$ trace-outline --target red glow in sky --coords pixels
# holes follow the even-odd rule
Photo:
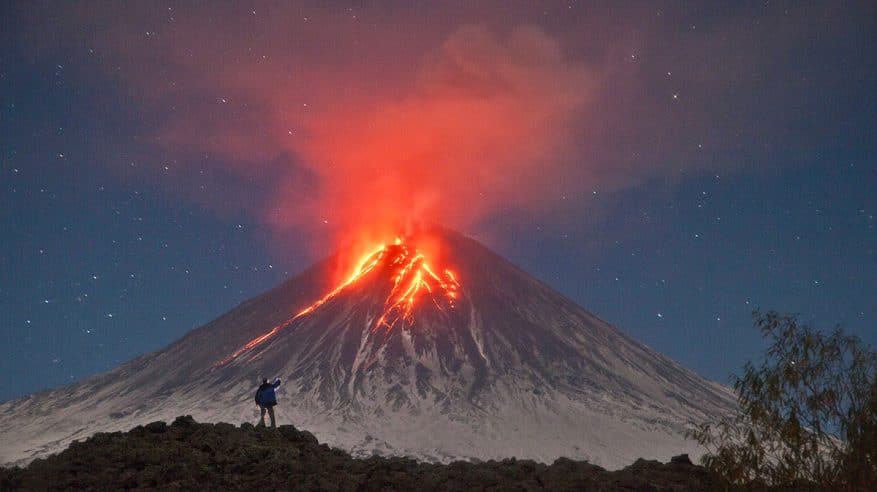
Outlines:
[[[254,210],[279,234],[314,231],[338,244],[373,244],[408,230],[410,225],[427,222],[465,228],[494,212],[518,208],[545,209],[559,199],[557,184],[589,174],[569,164],[572,146],[598,82],[597,71],[572,58],[558,38],[527,22],[502,27],[445,18],[440,24],[420,26],[400,10],[397,20],[361,17],[345,29],[326,31],[324,10],[298,6],[252,14],[271,16],[269,21],[260,18],[258,33],[249,29],[246,18],[218,15],[209,22],[176,9],[160,34],[149,33],[147,42],[133,38],[125,23],[148,20],[112,17],[117,29],[99,31],[108,65],[115,63],[123,83],[160,121],[151,137],[174,157],[173,166],[217,166],[243,180],[270,180],[273,189],[268,196],[241,197],[241,206]],[[150,69],[157,58],[176,67],[172,73]],[[212,196],[218,207],[233,208],[228,196]],[[405,26],[401,29],[367,29],[369,23]],[[164,101],[182,96],[185,103],[168,108]],[[91,18],[102,14],[83,8],[82,17]]]
[[[502,39],[484,28],[468,27],[454,32],[421,66],[412,89],[378,105],[367,103],[329,108],[308,122],[308,134],[292,141],[310,167],[324,179],[321,198],[303,208],[293,195],[283,202],[279,210],[287,212],[271,217],[281,223],[325,217],[354,230],[380,228],[385,224],[406,226],[423,220],[457,224],[469,224],[500,207],[533,203],[547,190],[541,188],[559,175],[557,153],[565,149],[569,120],[585,107],[591,82],[584,68],[566,60],[556,41],[536,28],[518,28]]]
[[[88,2],[59,13],[58,19],[73,18],[86,27],[71,33],[62,23],[49,30],[59,37],[34,40],[34,44],[90,46],[92,57],[125,88],[147,122],[141,140],[150,144],[144,160],[156,160],[155,144],[166,152],[171,174],[188,167],[197,185],[186,193],[221,211],[244,209],[257,215],[278,236],[281,249],[293,242],[323,251],[337,247],[357,253],[426,221],[468,230],[497,215],[525,216],[562,223],[555,211],[571,196],[590,207],[585,198],[657,180],[671,181],[691,171],[741,165],[718,159],[703,159],[702,149],[727,145],[727,139],[711,142],[710,135],[741,134],[729,112],[717,118],[713,111],[751,66],[773,63],[768,59],[724,59],[720,68],[686,64],[686,79],[709,87],[710,104],[690,105],[693,87],[682,87],[673,73],[674,58],[661,59],[667,70],[642,72],[642,63],[651,51],[649,32],[668,21],[646,6],[623,9],[626,28],[618,27],[602,9],[578,8],[552,13],[552,26],[540,21],[547,8],[526,3],[512,5],[475,2],[437,9],[367,7],[339,8],[290,2],[246,8],[217,4],[206,17],[201,8],[134,6],[123,15]],[[678,58],[698,59],[728,45],[754,56],[764,48],[759,36],[737,37],[715,25],[712,35],[695,43],[675,42],[673,52]],[[216,176],[241,183],[201,194],[201,183]],[[163,179],[163,186],[185,188],[184,180]],[[257,195],[249,182],[268,183]],[[578,209],[577,216],[598,215]]]

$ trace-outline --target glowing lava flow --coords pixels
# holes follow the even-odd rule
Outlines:
[[[413,312],[416,301],[423,293],[427,293],[432,301],[439,310],[444,311],[441,300],[452,308],[458,294],[459,285],[452,271],[445,269],[442,276],[435,273],[427,263],[423,254],[410,250],[398,240],[396,245],[389,247],[388,252],[392,258],[389,266],[396,270],[393,274],[393,286],[385,302],[383,311],[371,328],[373,332],[381,328],[391,329],[399,320],[410,324],[413,320]]]
[[[398,323],[412,323],[415,303],[425,293],[439,310],[445,311],[445,306],[452,308],[458,296],[459,284],[454,274],[445,268],[439,275],[429,266],[423,254],[411,249],[397,237],[395,244],[382,246],[372,253],[365,256],[351,276],[324,296],[266,333],[255,338],[215,365],[220,366],[227,364],[242,354],[260,345],[291,325],[298,319],[311,313],[335,297],[345,289],[359,281],[378,268],[385,269],[392,279],[393,285],[384,303],[382,311],[370,328],[373,333],[382,328],[388,330]]]

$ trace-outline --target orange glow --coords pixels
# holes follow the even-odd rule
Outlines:
[[[216,367],[225,365],[246,352],[262,344],[293,324],[298,319],[312,313],[352,285],[358,283],[377,270],[384,272],[392,281],[392,285],[379,315],[369,327],[369,331],[390,330],[396,325],[413,324],[415,307],[421,297],[428,297],[437,309],[443,312],[454,307],[460,285],[451,270],[444,269],[441,275],[435,273],[427,263],[424,254],[405,244],[401,237],[397,237],[392,245],[383,245],[362,257],[352,274],[328,293],[269,331],[253,339],[225,358],[216,363]]]
[[[319,180],[319,194],[298,190],[301,180],[294,176],[279,185],[277,196],[267,209],[267,221],[279,232],[316,228],[336,245],[375,236],[386,242],[387,227],[395,232],[420,223],[439,223],[467,229],[495,211],[521,207],[531,211],[543,209],[558,200],[557,188],[591,179],[589,167],[568,161],[568,150],[581,141],[570,121],[582,115],[595,80],[586,66],[565,57],[558,41],[536,28],[524,27],[499,35],[484,26],[468,26],[455,31],[419,64],[411,66],[415,76],[398,89],[377,83],[387,91],[359,93],[330,89],[331,80],[315,80],[313,86],[325,89],[326,96],[320,105],[291,104],[287,81],[262,88],[256,93],[269,99],[269,107],[284,109],[266,120],[278,122],[267,134],[275,137],[283,155],[295,155]],[[271,147],[257,142],[253,149],[229,149],[236,154],[250,156]],[[218,138],[219,145],[235,143],[235,138]],[[181,131],[175,127],[165,138],[177,138]],[[236,128],[228,132],[233,135],[246,133]],[[289,127],[300,127],[303,131],[287,132]]]

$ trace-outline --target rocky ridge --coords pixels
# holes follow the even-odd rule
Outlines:
[[[668,463],[640,460],[618,471],[609,471],[587,462],[560,458],[550,464],[512,458],[499,461],[469,462],[458,461],[446,465],[420,462],[404,457],[355,459],[345,452],[319,443],[311,433],[288,425],[264,429],[245,423],[238,427],[227,423],[198,423],[189,415],[168,424],[160,421],[133,428],[128,432],[99,433],[83,441],[76,441],[61,453],[35,460],[25,468],[0,468],[0,490],[99,490],[144,489],[376,491],[385,490],[451,491],[456,490],[531,490],[578,491],[650,490],[657,491],[734,490],[703,468],[691,463],[687,455],[676,456]]]

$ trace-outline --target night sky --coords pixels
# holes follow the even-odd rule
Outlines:
[[[839,322],[874,346],[877,340],[877,4],[871,2],[646,2],[608,7],[581,2],[146,2],[23,2],[0,5],[0,401],[81,379],[163,346],[361,237],[412,220],[437,221],[474,237],[623,331],[707,377],[722,382],[763,349],[750,317],[756,307],[794,313],[826,329]]]

